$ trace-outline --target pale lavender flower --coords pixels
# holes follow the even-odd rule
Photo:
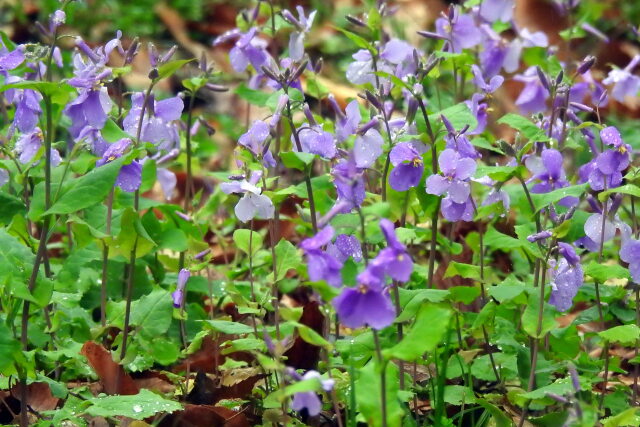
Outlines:
[[[624,103],[627,97],[635,97],[640,89],[640,77],[632,74],[633,70],[640,62],[640,55],[636,55],[625,68],[621,69],[616,68],[611,70],[608,75],[603,81],[604,84],[609,85],[613,85],[612,94],[613,98],[619,102]]]
[[[43,146],[43,135],[41,129],[37,127],[32,131],[21,135],[16,142],[14,149],[15,152],[18,156],[19,161],[24,164],[28,164],[32,162],[36,156],[38,152]],[[58,150],[51,148],[51,163],[54,167],[60,164],[61,159]]]
[[[629,270],[632,280],[636,283],[640,283],[640,241],[633,239],[628,239],[623,244],[619,253],[621,259],[625,262],[629,264]]]
[[[245,194],[236,205],[234,211],[238,219],[243,222],[247,222],[254,218],[269,219],[273,218],[274,214],[274,206],[271,200],[266,196],[261,194],[261,189],[255,186],[262,177],[262,172],[258,171],[253,171],[249,180],[245,179],[222,183],[220,187],[223,192],[227,194]]]
[[[529,67],[524,73],[515,76],[513,80],[523,82],[525,85],[515,103],[523,114],[533,114],[547,110],[546,101],[549,96],[549,92],[540,80],[535,67]]]
[[[463,49],[473,47],[477,45],[481,42],[482,37],[481,33],[472,16],[465,14],[460,14],[456,8],[452,20],[447,17],[441,17],[436,20],[436,30],[439,35],[448,40],[448,49],[455,53],[460,53]]]
[[[420,182],[424,169],[422,156],[414,147],[410,142],[402,142],[395,145],[389,154],[391,163],[394,167],[389,176],[389,184],[395,191],[406,191],[412,187],[416,187]]]
[[[330,285],[336,287],[341,287],[342,281],[341,270],[343,266],[343,262],[328,252],[322,249],[330,243],[334,233],[333,228],[329,225],[318,232],[315,236],[305,239],[300,243],[300,247],[306,256],[308,269],[308,276],[311,281],[317,281],[324,280]]]
[[[291,409],[298,412],[306,409],[309,416],[317,416],[322,410],[322,403],[315,391],[306,391],[304,392],[299,392],[294,394],[291,404]],[[311,370],[307,372],[301,377],[292,370],[288,372],[297,380],[306,380],[317,379],[323,391],[328,392],[332,390],[335,383],[333,379],[323,380],[320,374],[316,371]]]
[[[306,34],[310,31],[317,11],[311,11],[307,17],[302,6],[295,6],[298,13],[298,18],[296,19],[290,11],[284,9],[283,14],[284,18],[296,27],[296,31],[291,33],[289,43],[289,56],[292,60],[297,61],[302,60],[304,53],[304,41]]]
[[[512,18],[515,5],[514,0],[483,0],[480,5],[480,9],[479,13],[482,18],[489,22],[500,21],[505,22],[509,22]]]
[[[363,134],[357,136],[354,145],[353,151],[356,164],[357,167],[364,169],[372,167],[383,152],[382,148],[384,141],[379,132],[374,128],[369,129]]]
[[[561,311],[566,311],[573,305],[573,299],[577,293],[579,288],[583,283],[583,270],[580,263],[580,259],[571,245],[563,242],[558,242],[558,251],[562,258],[556,264],[555,260],[550,260],[550,266],[548,274],[550,278],[552,289],[549,303]]]

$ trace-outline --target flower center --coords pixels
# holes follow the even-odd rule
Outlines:
[[[360,292],[362,294],[366,294],[368,291],[368,287],[366,285],[362,284],[361,283],[358,287],[358,292]]]
[[[415,157],[412,161],[412,166],[414,167],[418,167],[423,165],[423,161],[422,158],[418,157]]]

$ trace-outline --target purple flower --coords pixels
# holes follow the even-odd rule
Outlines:
[[[533,114],[547,110],[546,101],[549,96],[549,92],[544,86],[540,80],[535,67],[529,67],[524,73],[515,76],[514,80],[525,83],[525,85],[519,96],[516,100],[515,104],[519,107],[522,114]]]
[[[179,308],[183,307],[184,301],[184,293],[187,282],[190,277],[190,271],[184,268],[180,270],[178,276],[177,287],[175,291],[172,293],[173,305],[175,308]]]
[[[353,150],[356,166],[363,169],[370,168],[376,161],[379,158],[383,151],[382,147],[385,142],[379,132],[375,129],[371,128],[366,131],[363,135],[358,135],[354,143],[354,150]]]
[[[592,103],[597,105],[600,107],[605,107],[608,103],[608,99],[606,89],[597,81],[593,77],[590,70],[584,72],[581,76],[582,81],[575,83],[570,90],[570,101],[573,102],[582,103],[589,94]]]
[[[447,149],[451,149],[457,152],[460,157],[475,159],[481,157],[481,156],[465,135],[469,127],[466,127],[459,132],[456,131],[450,121],[443,115],[440,116],[447,130],[447,135],[445,136],[446,146]]]
[[[328,243],[327,246],[326,252],[342,263],[346,262],[351,256],[355,262],[360,262],[362,259],[362,247],[360,241],[355,236],[343,234],[341,234],[336,237],[335,243]]]
[[[622,172],[629,166],[630,158],[631,146],[624,143],[618,130],[611,126],[603,129],[600,133],[601,139],[604,144],[614,147],[612,149],[606,150],[599,154],[587,169],[588,173],[588,180],[592,189],[598,191],[619,186],[622,182]]]
[[[624,69],[612,69],[603,81],[604,84],[609,85],[613,85],[612,94],[613,98],[622,103],[624,103],[627,97],[635,97],[640,89],[640,77],[632,74],[633,69],[640,63],[640,55],[636,55]]]
[[[538,181],[532,188],[530,192],[538,194],[550,192],[557,189],[569,186],[563,167],[563,158],[561,153],[554,149],[544,149],[540,157],[530,156],[525,160],[526,167],[535,175],[528,181]],[[578,203],[578,199],[574,197],[565,197],[558,203],[563,206],[572,206]]]
[[[29,133],[35,130],[40,115],[42,111],[40,104],[42,97],[39,92],[31,89],[24,89],[22,90],[12,90],[10,94],[7,95],[7,100],[15,104],[15,110],[13,124],[12,122],[10,133],[10,135],[15,127],[24,133]]]
[[[455,151],[448,148],[443,151],[440,155],[438,161],[442,175],[438,174],[431,175],[427,180],[426,185],[426,191],[431,194],[438,195],[445,193],[456,203],[464,203],[468,200],[470,193],[470,185],[468,181],[475,172],[476,168],[476,162],[472,159],[466,157],[462,157]]]
[[[335,142],[332,134],[323,130],[321,125],[315,124],[310,125],[305,124],[297,130],[303,152],[317,154],[326,159],[333,159],[337,154]],[[292,141],[294,138],[292,134]]]
[[[413,56],[414,48],[406,42],[398,39],[390,39],[384,46],[376,63],[377,71],[393,74],[400,78],[415,72],[416,66]],[[378,81],[386,86],[390,82],[385,78],[374,75],[373,58],[368,50],[361,49],[352,56],[354,60],[348,67],[346,73],[347,80],[354,84],[362,84],[371,83],[373,86]]]
[[[306,391],[304,392],[299,392],[294,394],[291,404],[291,409],[299,412],[306,408],[309,416],[313,417],[319,414],[322,408],[322,403],[315,391]],[[296,372],[290,372],[297,381],[317,379],[319,386],[323,391],[328,392],[332,390],[334,386],[334,380],[332,379],[323,380],[317,371],[310,370],[301,377]]]
[[[629,264],[629,269],[632,280],[637,283],[640,283],[640,241],[633,239],[628,239],[623,243],[619,254],[621,259],[625,262]]]
[[[14,149],[19,156],[19,161],[24,164],[31,163],[36,155],[43,145],[43,135],[41,129],[37,127],[32,131],[21,135],[16,142]],[[51,148],[51,162],[53,167],[58,166],[61,161],[60,153],[55,149]]]
[[[407,142],[401,142],[394,146],[390,153],[390,160],[394,167],[389,177],[389,183],[392,188],[397,191],[407,191],[409,188],[417,186],[421,180],[424,168],[422,157],[419,152],[415,149],[411,143]]]
[[[587,249],[593,251],[597,251],[599,248],[601,240],[606,242],[614,238],[617,230],[619,230],[621,234],[623,243],[627,241],[631,234],[631,228],[616,216],[612,222],[609,218],[605,218],[603,230],[603,216],[601,212],[591,214],[584,224],[584,230],[586,235],[587,241],[581,240]]]
[[[441,17],[436,20],[436,30],[439,35],[448,40],[449,50],[455,53],[460,53],[462,49],[469,48],[478,45],[481,41],[482,35],[475,22],[472,16],[464,14],[459,14],[457,8],[451,21],[448,17]]]
[[[347,159],[343,159],[332,169],[331,174],[337,193],[337,205],[343,206],[339,213],[347,213],[361,205],[365,197],[365,185],[362,170],[357,167],[352,155]]]
[[[481,69],[477,65],[473,64],[472,67],[472,72],[474,77],[473,81],[477,88],[484,92],[485,94],[489,94],[494,92],[501,86],[504,81],[504,77],[499,75],[495,75],[491,77],[488,83],[486,81]]]
[[[130,164],[122,166],[116,180],[115,185],[119,186],[123,191],[130,192],[136,191],[140,187],[142,176],[142,165],[137,160],[133,160]],[[101,159],[96,162],[96,166],[102,166],[122,156],[132,144],[131,138],[123,138],[110,145],[105,151]]]
[[[331,226],[327,226],[319,231],[314,237],[303,240],[300,245],[307,258],[308,272],[310,281],[317,281],[324,280],[330,285],[336,287],[340,287],[342,283],[341,271],[343,263],[335,257],[322,249],[322,247],[328,245],[333,237],[334,231]]]
[[[338,142],[342,142],[355,133],[361,120],[361,116],[359,108],[358,101],[356,100],[351,101],[346,107],[344,112],[343,112],[332,93],[329,96],[329,101],[336,115],[336,135]]]
[[[378,266],[390,277],[394,280],[406,283],[409,279],[413,270],[413,263],[409,254],[407,253],[406,248],[397,238],[395,234],[395,227],[387,218],[380,220],[380,227],[387,242],[387,248],[383,249],[371,263],[374,267]]]
[[[563,242],[558,242],[558,249],[559,253],[563,258],[556,264],[555,260],[550,261],[551,267],[548,272],[551,282],[552,289],[549,303],[553,305],[560,311],[565,311],[569,309],[573,303],[573,299],[577,293],[578,289],[583,283],[583,270],[580,263],[580,259],[571,245]]]
[[[265,150],[265,142],[270,134],[270,128],[266,123],[260,120],[256,120],[252,125],[238,140],[238,144],[246,148],[250,151],[257,157],[262,159],[263,166],[268,167],[274,167],[276,163],[271,152],[269,150]]]
[[[256,185],[262,177],[262,172],[258,171],[253,171],[249,180],[236,180],[229,182],[223,183],[219,186],[223,192],[227,194],[245,194],[236,205],[234,211],[237,217],[243,222],[248,222],[254,218],[271,219],[274,215],[274,207],[272,201],[266,196],[261,194],[261,190]]]
[[[482,102],[485,98],[483,94],[477,93],[473,93],[471,100],[466,100],[465,103],[471,112],[475,117],[478,123],[475,129],[467,133],[471,135],[476,135],[482,133],[485,129],[487,124],[488,116],[488,105],[486,102]]]
[[[451,149],[446,149],[440,155],[438,161],[442,175],[437,174],[429,177],[426,183],[426,191],[431,194],[440,195],[447,192],[447,197],[444,198],[441,205],[441,212],[446,219],[453,222],[461,220],[470,221],[473,217],[473,205],[470,198],[470,187],[469,180],[476,170],[476,164],[474,160],[466,157],[462,157],[455,151]]]
[[[354,288],[344,288],[341,294],[332,301],[341,322],[349,328],[358,328],[367,325],[375,329],[382,329],[392,324],[396,315],[394,307],[387,291],[383,288],[384,282],[384,272],[382,266],[372,263],[357,277],[358,285]]]
[[[480,16],[488,22],[493,22],[498,20],[504,22],[508,22],[512,19],[514,6],[515,8],[514,0],[484,0],[480,5]]]
[[[306,35],[310,30],[316,14],[315,10],[311,12],[308,17],[306,15],[302,6],[297,6],[296,9],[298,13],[298,18],[296,19],[290,11],[286,10],[283,11],[284,18],[295,26],[297,30],[291,33],[289,43],[289,55],[292,60],[297,61],[302,60],[304,53],[304,40]]]
[[[19,46],[15,49],[10,52],[0,39],[0,74],[4,74],[6,78],[6,72],[14,69],[24,62],[25,58],[23,51],[23,46]]]
[[[184,106],[183,100],[177,96],[158,101],[151,97],[147,101],[147,106],[145,109],[145,114],[142,120],[142,126],[140,136],[141,141],[150,142],[154,144],[161,150],[169,151],[174,148],[179,148],[179,138],[177,126],[174,122],[180,119]],[[133,136],[137,135],[145,95],[139,92],[132,95],[132,105],[128,114],[123,121],[123,126],[125,131]]]
[[[251,64],[258,73],[261,73],[261,67],[269,64],[271,58],[266,50],[267,45],[266,41],[256,36],[257,32],[257,28],[253,27],[248,32],[244,33],[237,29],[231,30],[223,34],[216,39],[213,44],[216,46],[222,43],[232,40],[236,40],[234,46],[229,53],[230,61],[231,65],[236,72],[243,72]]]

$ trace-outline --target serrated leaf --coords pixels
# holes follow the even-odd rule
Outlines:
[[[444,278],[459,276],[470,279],[479,280],[481,271],[479,266],[466,264],[453,261],[449,263],[446,272],[445,270]]]
[[[263,239],[262,235],[255,231],[252,231],[248,229],[239,229],[234,231],[233,236],[234,243],[236,244],[236,247],[246,254],[249,255],[255,255],[257,251],[261,249],[263,244]]]

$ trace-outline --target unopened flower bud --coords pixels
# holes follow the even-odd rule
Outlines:
[[[596,59],[594,56],[590,55],[583,59],[583,60],[577,69],[577,73],[582,75],[592,68],[595,65]]]

